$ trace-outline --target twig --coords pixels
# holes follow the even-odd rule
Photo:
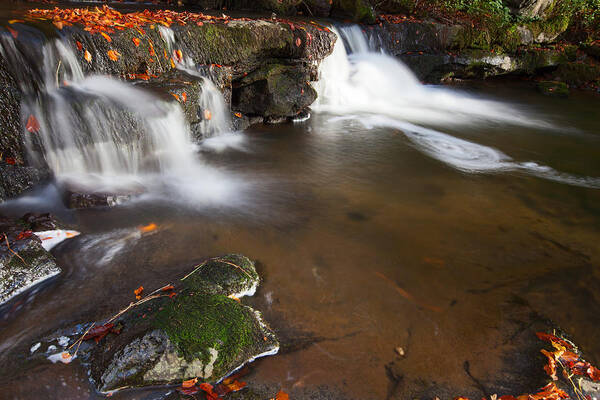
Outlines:
[[[183,281],[184,280],[193,274],[199,269],[206,264],[207,261],[204,261],[204,262],[196,266],[194,270],[188,274],[179,280]]]
[[[4,237],[9,251],[11,252],[21,260],[25,265],[29,267],[29,264],[16,252],[11,249],[6,233],[4,233]]]
[[[241,267],[233,263],[218,258],[214,260],[216,260],[221,262],[235,267],[239,269],[243,272],[251,279],[253,279],[252,278],[248,272],[246,271]]]
[[[62,62],[63,61],[59,59],[57,67],[55,76],[56,82],[56,86],[59,87],[59,72]]]

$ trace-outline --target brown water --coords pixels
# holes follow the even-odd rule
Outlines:
[[[261,311],[280,335],[283,352],[256,362],[246,380],[250,386],[277,391],[280,387],[295,399],[356,398],[365,399],[450,397],[461,394],[481,395],[480,388],[464,367],[492,393],[508,390],[536,390],[512,374],[506,354],[532,314],[553,320],[583,348],[589,361],[600,363],[600,296],[597,291],[600,280],[600,190],[575,187],[517,173],[464,174],[418,151],[400,132],[389,129],[366,130],[352,123],[328,123],[328,115],[317,115],[303,124],[255,127],[245,133],[245,150],[203,154],[209,164],[223,166],[250,185],[230,207],[186,207],[166,201],[150,201],[104,210],[60,211],[84,233],[56,248],[55,253],[65,273],[23,310],[0,325],[0,381],[2,398],[31,399],[51,398],[72,399],[97,398],[78,362],[66,365],[24,363],[32,344],[51,331],[111,315],[132,300],[132,291],[141,285],[150,290],[185,275],[198,259],[236,251],[257,260],[263,282],[254,298],[243,300]],[[600,132],[597,126],[600,97],[587,93],[575,93],[567,100],[542,97],[528,86],[512,86],[501,83],[470,89],[519,104],[536,104],[534,111],[561,128],[555,131],[480,126],[451,133],[499,149],[520,161],[534,160],[566,173],[600,177]],[[105,264],[100,262],[130,229],[153,221],[159,226],[159,233],[126,243]],[[118,399],[159,398],[167,389],[116,393]],[[394,348],[402,347],[406,354],[399,359]],[[400,369],[403,377],[397,384],[393,374]],[[16,206],[3,212],[20,213]]]

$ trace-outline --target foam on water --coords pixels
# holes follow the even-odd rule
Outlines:
[[[581,177],[563,173],[534,162],[515,162],[507,155],[496,149],[454,137],[431,127],[442,129],[449,126],[456,127],[476,126],[480,124],[495,125],[515,125],[539,128],[550,128],[550,125],[510,105],[497,101],[477,97],[446,88],[422,85],[408,67],[395,58],[375,50],[375,45],[369,43],[358,26],[341,27],[333,53],[323,61],[320,67],[320,81],[315,84],[319,96],[313,107],[317,111],[341,115],[343,119],[354,119],[366,127],[390,127],[402,130],[417,149],[461,171],[477,173],[487,172],[518,171],[539,177],[572,185],[594,188],[600,187],[600,178]],[[351,52],[347,52],[344,42]]]

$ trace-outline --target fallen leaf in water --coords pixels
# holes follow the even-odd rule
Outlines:
[[[18,36],[18,32],[15,30],[9,27],[7,27],[7,29],[10,33],[15,40]]]
[[[401,347],[396,347],[395,351],[399,357],[400,355],[401,357],[405,355],[405,352],[403,348]]]
[[[236,116],[238,118],[242,118],[242,114],[240,112],[236,112],[235,114],[234,112],[234,116]]]
[[[276,395],[275,400],[289,400],[289,395],[286,393],[280,390]]]
[[[213,386],[208,383],[201,383],[199,386],[200,389],[205,392],[207,400],[215,400],[219,399],[219,395],[213,391]]]
[[[58,29],[62,30],[64,26],[63,22],[59,21],[53,21],[53,23]]]
[[[181,50],[174,50],[173,53],[173,58],[179,63],[181,63],[183,61],[183,57],[182,52]]]
[[[84,59],[89,63],[91,63],[92,59],[92,57],[88,50],[85,50],[84,55]]]
[[[62,352],[64,353],[61,353],[61,357],[64,359],[68,359],[72,357],[71,356],[70,353],[66,352]]]
[[[114,328],[115,325],[112,323],[108,323],[103,325],[95,327],[89,330],[82,338],[82,340],[89,340],[94,339],[96,343],[100,342],[107,335],[112,332],[117,334],[120,333],[120,330]]]
[[[26,126],[26,130],[31,133],[35,133],[39,132],[40,128],[40,125],[36,118],[32,115],[30,115],[27,121]]]
[[[10,21],[9,19],[9,24],[19,23],[23,23],[25,22],[24,20],[16,19],[11,19]]]
[[[100,32],[100,35],[106,39],[109,43],[112,42],[112,38],[107,34],[103,32]]]
[[[139,39],[135,37],[133,38],[132,39],[132,40],[135,46],[138,47],[139,47],[140,43],[141,43],[140,39]]]
[[[83,49],[83,46],[81,42],[77,41],[76,42],[76,46],[79,52],[80,51]]]
[[[236,380],[224,380],[223,382],[215,387],[215,391],[219,396],[223,396],[229,393],[236,392],[242,389],[247,386],[247,383]]]
[[[107,53],[109,58],[113,61],[117,61],[121,55],[120,53],[114,50],[109,50]]]
[[[194,378],[189,380],[183,381],[181,387],[186,389],[195,386],[198,381],[198,378]]]
[[[212,114],[210,110],[204,110],[203,115],[205,120],[211,120],[212,118]]]
[[[400,295],[413,302],[419,306],[430,310],[436,312],[442,312],[441,308],[420,302],[412,295],[405,290],[400,287],[392,280],[386,276],[379,272],[374,272],[377,276],[389,282]]]
[[[143,286],[140,286],[138,289],[134,290],[134,293],[136,297],[137,300],[141,299],[141,295],[144,289]]]
[[[157,229],[157,225],[154,223],[150,223],[150,224],[143,226],[139,227],[139,230],[143,233],[148,233],[153,231]]]

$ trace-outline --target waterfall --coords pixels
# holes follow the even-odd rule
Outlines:
[[[456,128],[489,124],[512,126],[519,125],[534,128],[550,128],[547,124],[505,103],[476,97],[447,88],[423,85],[406,65],[399,60],[380,51],[374,40],[368,40],[358,26],[345,26],[336,31],[338,38],[333,53],[320,64],[319,71],[319,81],[315,84],[319,96],[312,108],[319,112],[339,115],[335,119],[355,119],[367,128],[378,127],[388,127],[402,131],[415,147],[424,153],[461,171],[471,173],[516,171],[572,185],[596,188],[600,188],[600,178],[574,176],[531,161],[523,162],[514,161],[507,155],[496,149],[461,139],[440,131],[449,126]]]
[[[188,54],[182,53],[181,60],[177,57],[173,58],[177,69],[191,75],[202,79],[202,87],[198,105],[203,114],[200,126],[200,130],[204,138],[211,138],[231,132],[231,116],[223,95],[205,73],[199,69]],[[172,53],[177,50],[177,40],[172,29],[164,26],[159,26],[159,31],[161,36],[167,45],[168,51]]]
[[[148,91],[136,87],[132,84],[106,76],[84,74],[72,49],[58,39],[45,42],[40,59],[29,57],[12,38],[3,34],[0,50],[11,71],[15,71],[17,82],[23,94],[21,109],[23,126],[33,117],[39,126],[23,133],[30,163],[49,167],[58,182],[79,191],[92,192],[151,192],[171,195],[176,192],[178,197],[192,197],[195,204],[205,200],[212,202],[227,197],[233,181],[221,172],[202,163],[190,138],[190,130],[178,103],[165,101]]]

